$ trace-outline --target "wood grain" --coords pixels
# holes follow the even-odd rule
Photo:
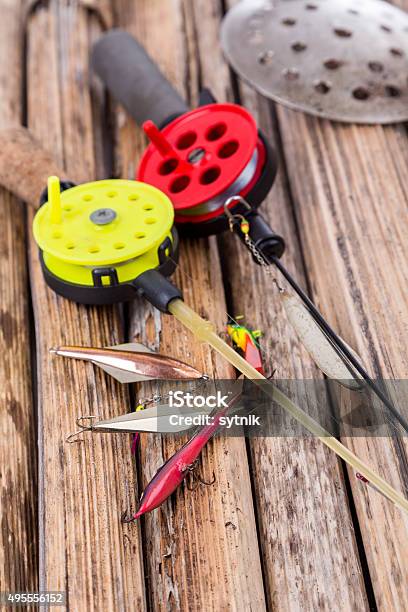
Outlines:
[[[232,369],[207,347],[199,344],[176,321],[138,300],[129,307],[95,308],[79,306],[57,297],[44,284],[35,246],[26,227],[24,207],[8,193],[0,191],[0,205],[5,215],[0,247],[2,381],[0,431],[7,443],[0,448],[1,479],[0,589],[41,589],[66,590],[70,610],[86,610],[366,610],[375,605],[381,611],[408,609],[408,520],[379,495],[356,481],[327,449],[311,438],[292,437],[249,440],[217,438],[204,451],[199,470],[207,481],[215,470],[216,485],[191,492],[183,485],[165,505],[136,524],[122,526],[120,514],[134,510],[139,491],[184,440],[143,435],[136,467],[130,455],[130,436],[86,434],[82,444],[67,446],[64,437],[74,429],[76,416],[95,412],[106,418],[129,411],[132,394],[91,365],[49,356],[49,347],[64,343],[104,345],[135,339],[188,362],[217,378],[233,377]],[[405,179],[408,157],[405,126],[367,127],[338,125],[273,106],[240,83],[234,83],[219,48],[219,26],[224,6],[236,0],[175,0],[166,3],[147,0],[53,0],[49,2],[1,0],[0,54],[8,59],[0,67],[0,129],[21,123],[25,90],[28,125],[72,181],[85,181],[111,174],[112,153],[116,173],[132,179],[146,139],[120,108],[115,108],[117,147],[111,149],[111,117],[100,82],[87,72],[90,44],[111,24],[124,26],[138,37],[176,87],[194,106],[201,86],[210,86],[222,102],[238,93],[281,156],[281,167],[276,184],[263,208],[273,227],[289,240],[284,262],[311,294],[331,323],[362,356],[373,374],[405,379],[408,367],[404,341],[408,327],[407,295],[407,189]],[[216,239],[183,242],[175,282],[182,288],[186,302],[223,331],[227,309],[265,332],[263,346],[269,373],[276,367],[276,378],[302,379],[320,376],[288,325],[269,282],[234,237],[226,235]],[[408,492],[407,439],[395,443],[385,438],[346,438],[341,439],[396,487]],[[26,257],[27,240],[36,343],[32,349]],[[309,397],[306,407],[323,417],[329,407],[318,395]],[[33,405],[31,360],[37,364],[38,415]],[[23,15],[27,15],[25,84],[23,88]],[[39,482],[37,486],[35,441],[39,438]],[[148,396],[154,388],[146,384],[137,390],[138,396]],[[397,3],[408,9],[407,0]]]
[[[407,159],[402,126],[394,128],[341,126],[313,119],[279,108],[278,115],[303,248],[315,298],[323,313],[350,345],[356,348],[374,375],[405,378],[408,370],[403,339],[407,324],[406,267],[407,245],[400,231],[407,222],[406,206],[407,194],[399,174]],[[405,609],[406,601],[408,527],[406,518],[380,496],[366,488],[362,488],[351,473],[350,477],[378,604],[381,609]],[[356,437],[345,441],[357,455],[371,463],[397,490],[407,490],[406,439],[394,444],[392,439]]]
[[[210,480],[213,469],[216,474],[216,485],[189,492],[184,485],[169,503],[147,516],[144,522],[144,534],[146,542],[147,586],[152,609],[209,610],[259,610],[265,607],[261,568],[245,442],[242,438],[217,439],[209,444],[203,453],[201,470],[206,480]],[[138,37],[166,74],[183,94],[196,93],[192,80],[196,65],[194,55],[190,55],[192,40],[181,6],[143,1],[135,2],[116,2],[116,13],[122,24]],[[181,266],[174,278],[175,283],[182,288],[186,302],[216,324],[219,331],[224,329],[226,320],[222,281],[215,239],[184,242],[180,255]],[[193,364],[215,378],[231,378],[232,369],[205,345],[200,345],[171,316],[160,317],[143,304],[135,303],[131,319],[131,336]],[[144,485],[182,441],[143,437],[141,449],[141,469]],[[122,160],[122,173],[131,178],[145,142],[133,134],[135,127],[128,122],[124,126],[124,117],[120,110],[119,121],[121,126],[118,157]]]
[[[0,349],[1,353],[0,368],[1,389],[0,394],[0,430],[1,434],[0,457],[0,591],[33,590],[37,589],[37,576],[38,560],[36,523],[37,513],[35,408],[33,402],[31,378],[31,328],[29,314],[28,280],[26,270],[26,245],[25,212],[23,205],[2,188],[0,194],[0,205],[2,224],[0,235]],[[22,85],[22,42],[23,28],[20,2],[13,0],[2,0],[0,7],[2,16],[0,30],[0,128],[5,129],[19,124],[22,113],[21,89]]]
[[[407,166],[406,130],[404,126],[370,127],[337,124],[313,118],[279,107],[277,111],[286,164],[301,241],[314,298],[324,314],[350,345],[357,349],[373,375],[401,379],[407,377],[408,365],[405,343],[408,319],[407,296],[407,244],[406,237],[408,192],[403,179]],[[403,610],[407,608],[408,550],[408,518],[370,489],[362,487],[351,473],[350,480],[377,604],[380,610]],[[405,435],[399,442],[384,438],[351,438],[342,440],[359,456],[367,461],[396,488],[408,494],[407,439]],[[406,413],[404,401],[397,408]],[[407,10],[408,3],[398,3]]]
[[[341,597],[343,610],[365,610],[368,605],[340,461],[327,449],[301,431],[301,436],[278,438],[257,438],[250,441],[251,465],[262,549],[266,590],[270,607],[288,609],[332,609],[333,603]],[[224,235],[219,240],[224,270],[230,292],[229,306],[232,315],[244,314],[249,325],[264,332],[262,343],[265,362],[269,371],[276,369],[275,378],[280,379],[292,378],[300,380],[320,377],[288,323],[270,279],[253,262],[250,256],[235,237]],[[221,101],[231,91],[229,72],[221,54],[218,37],[221,16],[220,3],[195,1],[193,16],[197,38],[197,55],[200,59],[201,81],[211,88]],[[277,181],[262,209],[272,226],[285,237],[290,237],[285,263],[304,285],[304,272],[298,246],[285,174],[282,166]],[[241,87],[241,101],[254,113],[261,129],[280,154],[280,145],[267,103],[245,87]],[[329,408],[326,398],[319,397],[319,388],[313,391],[309,384],[307,412],[317,411],[321,421]]]
[[[107,417],[127,412],[129,408],[129,397],[126,389],[88,364],[67,361],[50,356],[49,347],[67,343],[102,346],[114,344],[123,340],[123,323],[120,308],[96,308],[79,306],[56,296],[43,282],[36,246],[31,241],[30,256],[30,273],[37,338],[39,405],[38,425],[40,482],[40,588],[66,591],[69,610],[124,609],[145,609],[145,598],[140,533],[138,526],[127,527],[120,524],[121,514],[129,508],[137,492],[128,436],[87,435],[81,444],[66,445],[65,436],[74,430],[76,416],[92,413]],[[30,16],[27,36],[28,124],[44,146],[55,152],[58,163],[64,165],[70,178],[79,181],[92,180],[96,174],[105,174],[100,155],[94,156],[94,146],[101,141],[101,123],[94,125],[87,70],[89,47],[101,28],[94,14],[74,3],[65,1],[38,7]]]

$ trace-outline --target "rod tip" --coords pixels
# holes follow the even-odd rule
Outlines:
[[[58,354],[58,350],[60,349],[56,348],[50,348],[49,351],[49,353],[54,354]]]

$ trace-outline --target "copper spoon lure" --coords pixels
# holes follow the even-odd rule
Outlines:
[[[101,367],[121,382],[131,383],[147,380],[195,380],[205,378],[203,374],[193,367],[179,360],[153,352],[139,344],[132,343],[109,348],[103,348],[72,346],[62,346],[49,351],[61,356],[89,361]]]

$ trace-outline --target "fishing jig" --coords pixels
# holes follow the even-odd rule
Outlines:
[[[243,375],[236,382],[241,385],[240,392],[229,402],[228,407],[221,410],[213,417],[212,423],[206,425],[162,466],[147,486],[142,495],[139,510],[131,519],[124,519],[124,522],[131,522],[143,514],[156,508],[160,505],[170,496],[186,477],[189,472],[197,484],[212,484],[216,481],[213,474],[213,482],[209,483],[204,482],[197,474],[197,466],[199,454],[210,438],[214,435],[221,425],[221,417],[231,410],[241,397],[243,385]],[[262,333],[258,331],[252,331],[235,322],[231,322],[227,327],[227,331],[236,349],[241,352],[246,360],[261,373],[263,372],[261,356],[256,344],[256,340]],[[189,489],[194,490],[195,486]]]
[[[104,348],[65,346],[50,350],[50,352],[66,357],[89,361],[98,366],[118,380],[123,383],[132,383],[151,380],[187,380],[206,379],[207,377],[191,366],[176,359],[155,353],[140,343],[126,343],[114,347]]]
[[[264,374],[261,354],[258,340],[263,333],[258,330],[251,330],[237,322],[244,317],[236,317],[236,321],[231,321],[227,326],[227,332],[235,348],[243,355],[244,359],[254,367],[260,373]]]
[[[228,227],[238,235],[250,251],[256,263],[264,266],[275,265],[307,308],[301,313],[300,308],[289,318],[302,339],[305,330],[299,319],[312,318],[319,329],[314,334],[312,325],[306,338],[313,339],[313,347],[305,345],[318,365],[326,372],[341,373],[345,381],[363,379],[408,434],[408,423],[362,365],[361,360],[334,331],[280,261],[285,249],[284,239],[276,233],[256,210],[272,187],[276,173],[276,159],[265,138],[257,129],[255,121],[248,111],[239,105],[217,103],[207,90],[203,91],[198,109],[190,110],[142,47],[130,34],[121,30],[112,30],[101,37],[93,47],[91,64],[114,97],[120,101],[130,114],[144,129],[151,142],[143,155],[136,174],[137,178],[154,185],[169,196],[175,209],[175,221],[180,232],[189,236],[203,236],[224,231]],[[321,351],[325,356],[315,359]]]

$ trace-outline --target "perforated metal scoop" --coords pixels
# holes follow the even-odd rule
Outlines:
[[[367,123],[390,123],[408,120],[408,14],[381,0],[283,0],[274,2],[263,0],[244,0],[229,11],[222,24],[221,41],[226,57],[238,74],[265,96],[292,108],[323,117],[346,122]]]

